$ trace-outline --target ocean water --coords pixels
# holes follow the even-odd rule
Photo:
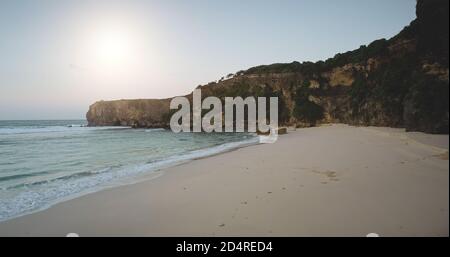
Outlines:
[[[105,188],[131,181],[156,171],[161,168],[198,158],[207,156],[258,142],[256,135],[241,133],[183,133],[175,134],[169,130],[159,129],[134,129],[123,127],[86,127],[86,121],[80,120],[62,120],[58,121],[0,121],[0,221],[8,219],[46,208],[60,201]]]

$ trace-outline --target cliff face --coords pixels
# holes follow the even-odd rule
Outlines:
[[[163,100],[128,100],[106,101],[101,101],[91,105],[86,116],[90,126],[122,126],[145,127],[151,128],[156,127],[165,127],[169,108],[170,101],[168,98]]]
[[[301,126],[310,126],[320,123],[339,122],[357,125],[404,127],[411,131],[422,131],[432,133],[448,133],[449,111],[448,99],[449,95],[448,40],[449,36],[448,19],[448,0],[419,0],[417,4],[417,18],[396,36],[389,40],[377,40],[367,46],[362,46],[356,50],[337,55],[333,58],[315,63],[307,62],[303,63],[275,64],[255,67],[234,74],[228,78],[202,86],[202,97],[213,96],[221,97],[232,96],[279,97],[279,115],[280,123]],[[170,99],[163,100],[127,100],[104,102],[98,102],[90,107],[87,117],[90,126],[119,125],[142,127],[167,127],[170,118],[169,105]]]

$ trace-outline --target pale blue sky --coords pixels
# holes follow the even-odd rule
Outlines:
[[[415,18],[415,0],[319,0],[273,1],[264,0],[218,1],[168,1],[40,0],[1,0],[0,8],[0,119],[50,119],[83,118],[90,104],[96,101],[127,98],[158,98],[187,94],[196,86],[217,79],[226,74],[258,65],[281,62],[325,60],[337,53],[355,49],[376,39],[392,37]]]

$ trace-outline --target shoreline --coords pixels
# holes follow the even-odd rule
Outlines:
[[[61,197],[58,199],[50,201],[38,208],[20,213],[19,214],[2,219],[0,217],[0,223],[41,212],[53,207],[53,206],[91,194],[95,194],[104,190],[113,189],[118,187],[132,185],[157,178],[164,175],[164,170],[172,167],[176,167],[196,160],[199,160],[229,152],[242,148],[254,145],[259,143],[256,136],[255,137],[241,141],[229,142],[184,153],[178,156],[171,156],[165,159],[161,159],[151,163],[141,164],[144,166],[152,166],[146,168],[145,171],[119,178],[109,182],[94,187],[88,188],[83,191]],[[133,128],[117,127],[112,127],[114,129],[131,129]],[[101,129],[112,129],[109,127],[97,127]]]
[[[299,129],[279,137],[278,143],[238,148],[161,169],[162,175],[150,180],[146,179],[132,183],[105,189],[58,203],[44,210],[0,222],[0,236],[64,236],[69,233],[77,233],[81,236],[123,235],[168,236],[328,236],[338,235],[363,236],[369,233],[377,233],[383,236],[448,236],[448,135],[432,135],[420,133],[407,133],[400,129],[332,125],[315,128]]]

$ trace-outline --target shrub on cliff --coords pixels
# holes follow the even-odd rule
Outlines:
[[[430,133],[449,133],[449,86],[448,82],[442,81],[430,76],[422,74],[417,74],[415,77],[415,83],[410,89],[405,99],[404,108],[404,116],[405,126],[408,131],[422,131]]]
[[[296,90],[295,99],[294,116],[299,120],[308,122],[312,125],[314,125],[320,120],[324,118],[324,112],[323,107],[315,103],[310,100],[311,93],[310,86],[310,81],[305,81],[302,86],[301,86]]]

